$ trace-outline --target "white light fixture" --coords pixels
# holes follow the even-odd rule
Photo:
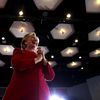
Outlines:
[[[66,19],[70,19],[71,18],[71,14],[69,13],[67,14],[66,15]]]
[[[5,37],[0,38],[3,40],[5,40]]]
[[[65,100],[65,99],[59,96],[54,94],[55,95],[51,95],[49,100]]]
[[[5,64],[1,59],[0,62],[0,67],[3,67]]]
[[[54,57],[54,55],[51,55],[52,60]]]
[[[100,36],[100,29],[96,31],[96,36]]]
[[[79,59],[82,59],[82,56],[79,56]]]
[[[52,29],[50,33],[51,33],[51,34],[54,39],[66,39],[73,34],[74,30],[72,25],[71,24],[67,24],[62,23],[58,24],[55,28]]]
[[[22,10],[20,11],[19,12],[19,16],[23,16],[24,12]]]
[[[45,46],[38,46],[43,50],[44,54],[47,54],[49,51],[47,47]]]
[[[96,0],[96,4],[100,6],[100,0]]]
[[[86,8],[86,12],[92,13],[96,13],[100,12],[100,0],[85,0]]]
[[[85,69],[83,68],[85,67],[81,67],[81,70]]]
[[[39,10],[55,10],[57,7],[63,0],[33,0],[36,6]]]
[[[35,30],[31,23],[29,22],[18,21],[14,21],[9,30],[10,30],[13,35],[18,38],[24,38],[22,37],[30,32],[36,31]]]
[[[7,0],[0,0],[0,8],[4,8],[7,2]]]
[[[89,56],[92,57],[100,57],[100,48],[97,49],[89,53]]]
[[[48,63],[53,67],[58,64],[54,61],[49,61]]]
[[[81,62],[79,61],[73,61],[67,64],[68,69],[69,68],[76,68],[80,66],[81,64]]]
[[[0,45],[0,51],[2,55],[12,55],[14,48],[12,45]]]
[[[88,39],[91,41],[100,41],[100,27],[97,28],[91,32],[89,33],[88,34]]]
[[[78,51],[79,53],[78,48],[74,47],[69,47],[65,48],[65,49],[61,51],[61,55],[64,57],[71,57],[78,53]]]
[[[78,39],[75,39],[75,43],[78,43]]]
[[[10,69],[13,69],[12,65],[11,67],[10,65]]]

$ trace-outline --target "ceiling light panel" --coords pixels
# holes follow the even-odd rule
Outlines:
[[[100,57],[100,48],[99,48],[95,50],[90,52],[89,55],[91,57]]]
[[[71,36],[74,32],[73,26],[70,24],[66,24],[60,23],[62,24],[59,24],[54,28],[51,30],[51,34],[54,39],[66,39]]]
[[[29,22],[18,21],[14,21],[9,30],[10,30],[13,35],[18,38],[20,38],[24,37],[24,35],[28,34],[30,32],[36,31],[35,30],[31,23]]]
[[[79,53],[78,48],[74,47],[69,47],[65,48],[65,49],[61,51],[61,55],[64,57],[71,57],[78,53],[78,51]]]
[[[5,64],[1,59],[0,62],[0,67],[3,67]]]
[[[44,54],[47,54],[49,51],[47,47],[45,46],[38,46],[43,50]]]
[[[53,10],[57,8],[57,6],[64,0],[33,0],[36,6],[39,10]]]
[[[58,64],[54,61],[49,61],[49,64],[53,67],[57,65]]]
[[[88,34],[88,39],[91,41],[100,41],[100,27],[97,28],[91,32],[89,33]]]
[[[100,12],[100,0],[85,0],[86,10],[86,12],[92,13],[96,13]]]
[[[68,69],[69,68],[76,68],[80,66],[81,64],[81,62],[79,61],[73,61],[67,64]]]
[[[14,48],[12,45],[0,45],[0,53],[3,55],[12,55]]]

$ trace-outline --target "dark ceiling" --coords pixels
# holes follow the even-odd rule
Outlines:
[[[51,86],[71,86],[84,82],[89,78],[100,74],[100,57],[96,58],[90,58],[88,53],[95,49],[100,48],[100,40],[99,42],[89,41],[88,38],[88,33],[100,26],[100,13],[91,14],[86,12],[85,4],[85,0],[64,0],[54,11],[40,10],[37,9],[33,1],[34,0],[8,0],[7,4],[6,4],[5,8],[1,9],[0,10],[0,44],[3,44],[1,38],[1,37],[5,37],[7,42],[4,44],[9,44],[14,46],[15,47],[20,47],[20,44],[21,38],[17,38],[13,36],[9,29],[13,22],[14,21],[22,20],[23,21],[28,21],[32,23],[34,25],[36,32],[40,39],[40,45],[47,46],[50,51],[46,55],[47,59],[49,60],[56,61],[57,65],[53,67],[55,71],[56,75],[55,79],[51,82],[47,83]],[[53,39],[50,33],[50,31],[59,23],[70,23],[73,24],[75,30],[74,34],[67,39],[63,40],[57,40]],[[6,63],[4,67],[0,67],[0,86],[7,86],[10,80],[12,73],[12,69],[10,69],[11,63],[10,64],[11,56],[5,56],[1,54],[0,55],[0,60],[2,60]],[[77,37],[79,39],[79,43],[74,45],[74,46],[79,48],[79,53],[72,57],[62,57],[60,53],[60,51],[67,47],[72,46],[73,46],[73,42]],[[79,60],[83,63],[82,64],[81,66],[75,69],[73,69],[67,68],[66,64],[73,60]],[[67,20],[64,22],[66,12],[68,12],[72,14],[72,16],[71,20]],[[24,13],[24,17],[18,17],[18,10],[23,9],[25,14]],[[52,55],[56,56],[53,60],[50,56]],[[77,58],[82,55],[82,59]],[[81,67],[85,68],[82,71]]]

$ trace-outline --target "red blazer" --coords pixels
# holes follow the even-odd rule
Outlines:
[[[12,60],[11,59],[13,70],[14,68],[13,73],[13,74],[10,82],[7,88],[6,89],[5,93],[3,97],[3,100],[50,100],[48,99],[50,95],[50,94],[48,86],[46,82],[46,80],[53,80],[53,79],[55,75],[55,74],[51,66],[48,63],[45,67],[43,64],[43,62],[38,62],[40,63],[35,64],[34,59],[36,56],[37,55],[33,52],[28,51],[24,50],[19,49],[21,48],[16,48],[13,53]]]

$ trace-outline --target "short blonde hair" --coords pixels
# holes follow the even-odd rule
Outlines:
[[[26,34],[23,38],[21,42],[21,48],[24,49],[26,48],[26,43],[25,45],[26,40],[30,37],[33,37],[37,39],[38,45],[39,43],[39,38],[37,37],[35,32],[31,32],[27,34]]]

